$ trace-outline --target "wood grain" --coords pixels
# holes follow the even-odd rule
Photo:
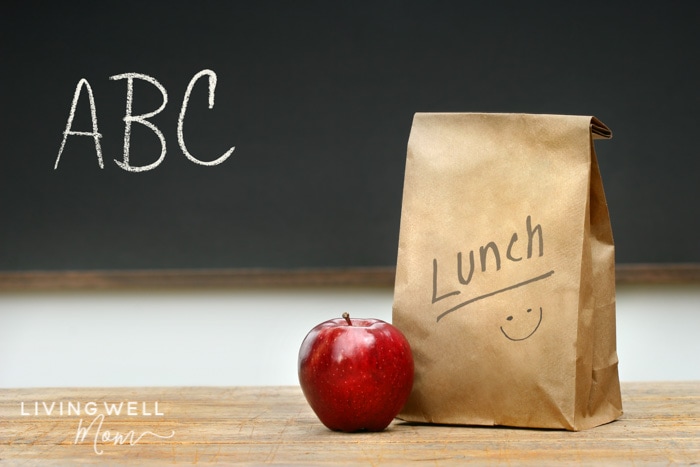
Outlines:
[[[469,462],[524,465],[603,464],[690,464],[700,462],[700,382],[669,382],[665,383],[627,383],[622,386],[625,413],[619,421],[582,432],[506,428],[421,425],[395,421],[385,432],[348,434],[332,432],[321,425],[306,403],[298,387],[109,388],[0,389],[0,464],[42,463],[47,465],[114,464],[137,463],[141,465],[184,464],[202,464],[405,465],[410,462],[432,465],[462,465]],[[33,415],[34,402],[49,404],[54,401],[94,403],[129,401],[145,403],[149,414],[157,400],[160,415],[107,415],[101,432],[126,434],[133,430],[136,436],[148,431],[163,435],[173,433],[172,438],[162,439],[146,434],[135,444],[94,441],[94,429],[84,440],[76,442],[76,432],[81,419],[85,427],[94,417],[85,415],[58,415],[56,406],[51,415]],[[25,402],[26,415],[21,414],[20,402]]]
[[[147,289],[216,288],[278,286],[283,287],[316,286],[393,286],[395,268],[372,267],[374,268],[281,270],[261,269],[167,270],[123,270],[101,271],[50,271],[4,272],[0,273],[0,291],[87,289]]]
[[[267,286],[290,287],[313,286],[368,286],[393,287],[395,267],[369,267],[367,268],[276,270],[264,269],[162,270],[58,271],[0,272],[0,291],[71,290],[98,289],[162,289],[256,287]],[[616,283],[700,284],[700,264],[688,263],[684,264],[621,264],[616,267]]]

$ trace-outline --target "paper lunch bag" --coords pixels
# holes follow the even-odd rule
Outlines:
[[[448,424],[495,425],[582,430],[612,421],[622,414],[616,351],[614,249],[608,211],[592,140],[612,137],[609,129],[594,117],[520,114],[416,113],[408,141],[393,308],[393,323],[405,334],[411,345],[415,362],[415,378],[413,391],[399,417],[408,421]]]

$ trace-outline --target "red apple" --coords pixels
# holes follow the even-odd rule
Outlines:
[[[299,354],[298,367],[300,385],[309,404],[323,424],[331,430],[348,432],[363,431],[381,431],[387,427],[405,404],[411,391],[414,377],[414,362],[408,341],[398,329],[390,324],[378,319],[352,319],[345,312],[342,318],[333,319],[319,324],[310,331],[302,343]]]

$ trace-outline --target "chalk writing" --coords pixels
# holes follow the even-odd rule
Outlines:
[[[94,140],[95,148],[99,166],[102,170],[104,167],[100,142],[101,135],[98,130],[96,107],[93,93],[89,82],[85,79],[80,79],[75,90],[67,122],[66,128],[63,133],[63,139],[55,162],[54,169],[57,169],[61,156],[65,147],[68,135],[87,136],[91,136]],[[89,103],[91,114],[92,132],[73,131],[72,126],[79,97],[84,86],[88,95]]]
[[[147,120],[161,112],[167,104],[168,100],[167,91],[156,79],[144,74],[136,73],[126,73],[124,74],[110,76],[109,80],[116,80],[127,79],[127,85],[126,110],[123,120],[125,124],[123,152],[123,161],[114,160],[118,166],[127,171],[132,172],[141,172],[151,170],[158,166],[164,160],[166,153],[166,144],[164,135],[154,124]],[[140,123],[153,131],[159,139],[161,146],[161,153],[158,159],[152,163],[144,166],[132,166],[129,161],[130,157],[130,142],[132,122]],[[163,100],[159,108],[153,111],[140,115],[132,115],[133,99],[133,87],[134,79],[140,79],[150,83],[156,87],[161,93]]]
[[[218,165],[227,159],[233,152],[236,147],[232,147],[222,155],[216,159],[207,162],[196,158],[187,150],[184,139],[183,132],[184,120],[191,92],[197,80],[206,75],[209,79],[209,84],[208,105],[211,110],[214,105],[214,94],[217,81],[217,76],[212,70],[203,70],[194,76],[188,85],[186,90],[178,120],[177,130],[178,140],[181,149],[186,157],[193,162],[202,165],[209,166]]]
[[[126,80],[127,86],[124,125],[123,154],[121,160],[115,159],[115,163],[124,170],[130,172],[143,172],[153,170],[162,163],[167,153],[165,137],[160,129],[154,124],[149,119],[160,113],[168,105],[168,93],[164,86],[155,78],[141,73],[124,73],[108,77],[111,81]],[[104,170],[102,150],[100,142],[102,135],[98,129],[98,120],[94,94],[88,81],[84,78],[79,80],[74,93],[63,137],[54,166],[55,171],[58,166],[65,149],[68,136],[88,136],[93,138],[99,167]],[[213,109],[217,77],[214,71],[205,69],[197,73],[190,81],[186,89],[180,111],[177,124],[177,138],[179,147],[187,159],[199,165],[212,166],[220,164],[230,157],[236,147],[232,147],[222,155],[210,161],[204,161],[192,155],[186,147],[184,136],[184,122],[190,97],[195,84],[200,78],[207,76],[209,85],[208,102],[209,109]],[[161,150],[158,158],[149,164],[139,166],[133,165],[130,161],[132,123],[138,123],[150,129],[156,136],[160,143]],[[156,110],[138,115],[133,115],[134,87],[134,80],[141,80],[150,84],[158,90],[162,97],[162,102]],[[84,87],[89,100],[92,131],[80,131],[72,129],[78,102],[82,94]]]

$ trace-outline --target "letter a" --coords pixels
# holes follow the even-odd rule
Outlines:
[[[194,85],[198,79],[205,75],[209,75],[209,84],[208,105],[211,110],[214,105],[214,94],[217,81],[217,77],[214,71],[205,69],[196,74],[189,83],[185,93],[181,110],[178,120],[177,132],[178,138],[178,142],[183,153],[187,158],[193,162],[201,165],[210,166],[218,165],[227,159],[231,155],[236,147],[232,147],[217,159],[210,161],[203,161],[196,158],[187,150],[184,139],[183,133],[184,119],[186,112],[189,99]]]
[[[96,108],[92,90],[86,79],[81,79],[78,83],[75,90],[65,131],[63,133],[63,139],[55,163],[54,169],[56,170],[69,135],[84,136],[93,136],[99,167],[103,169],[104,167],[100,142],[101,135],[98,130],[98,126],[96,114]],[[88,96],[91,113],[92,128],[92,132],[73,131],[72,126],[79,97],[83,86],[86,88]]]
[[[153,124],[146,119],[152,117],[164,110],[168,100],[167,93],[165,89],[156,79],[144,74],[134,73],[123,74],[111,76],[109,80],[127,79],[127,88],[126,111],[123,121],[125,122],[124,147],[123,161],[114,160],[123,169],[130,172],[141,172],[150,170],[156,168],[163,160],[166,154],[166,148],[165,139],[161,131]],[[159,139],[161,144],[161,153],[159,158],[154,162],[148,165],[142,166],[132,166],[129,161],[130,140],[131,126],[132,122],[140,123],[153,131]],[[133,82],[134,78],[142,79],[154,85],[161,93],[163,98],[163,102],[157,110],[141,115],[132,116],[133,92]]]

